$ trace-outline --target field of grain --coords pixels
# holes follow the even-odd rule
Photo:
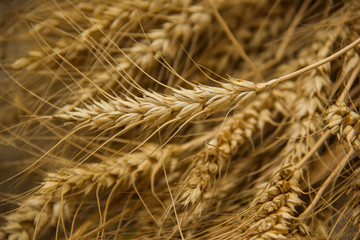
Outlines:
[[[22,1],[0,1],[0,239],[16,240],[55,239],[79,240],[84,239],[244,239],[248,240],[295,239],[360,239],[360,112],[360,2],[356,0],[341,1],[277,0],[44,0]]]

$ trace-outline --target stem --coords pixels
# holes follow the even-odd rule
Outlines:
[[[308,71],[318,67],[328,62],[332,61],[337,58],[344,54],[349,50],[354,47],[358,44],[360,43],[360,37],[347,46],[343,48],[342,49],[326,58],[312,64],[301,69],[286,75],[278,78],[278,83],[291,79],[300,75]]]

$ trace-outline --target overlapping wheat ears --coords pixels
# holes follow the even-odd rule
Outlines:
[[[318,239],[358,239],[360,235],[359,179],[360,123],[359,109],[360,33],[360,5],[359,1],[211,0],[140,0],[42,1],[30,1],[18,8],[14,2],[0,4],[5,10],[1,19],[0,56],[0,119],[1,201],[0,239],[18,240],[37,239]]]

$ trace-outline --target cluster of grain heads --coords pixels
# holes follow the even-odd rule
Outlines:
[[[245,226],[240,229],[248,239],[285,239],[309,234],[309,228],[304,224],[299,224],[296,219],[297,210],[294,208],[305,204],[300,199],[302,192],[299,187],[300,174],[305,169],[299,169],[296,165],[308,151],[316,141],[317,137],[308,135],[321,130],[324,124],[319,119],[325,107],[329,87],[331,83],[328,76],[330,71],[329,65],[324,65],[300,76],[295,82],[294,97],[287,100],[288,106],[282,107],[287,109],[285,117],[291,118],[291,122],[286,128],[283,138],[289,139],[274,160],[278,164],[282,164],[278,174],[277,174],[262,186],[259,186],[260,190],[250,205],[250,211],[242,222]],[[332,35],[332,31],[328,30],[328,32],[320,32],[315,37],[312,44],[301,49],[299,55],[299,66],[305,66],[319,59],[323,59],[330,51],[334,42],[327,37]]]
[[[0,53],[0,83],[0,115],[7,115],[5,109],[17,109],[18,121],[0,121],[0,156],[6,169],[16,166],[17,175],[0,179],[0,239],[18,240],[43,239],[243,239],[251,240],[292,239],[341,239],[350,228],[349,235],[355,239],[359,236],[359,158],[360,145],[359,86],[360,58],[356,47],[360,42],[359,21],[360,5],[355,1],[295,1],[191,0],[76,1],[58,0],[41,3],[38,7],[19,13],[18,27],[5,30],[9,40],[1,38]],[[11,39],[27,40],[28,35],[29,45],[19,57],[11,57]],[[38,160],[28,162],[19,152]],[[39,184],[24,186],[35,178]]]
[[[59,63],[70,72],[77,70],[73,60],[77,58],[82,58],[90,52],[94,54],[94,68],[84,72],[84,78],[80,87],[73,84],[74,89],[72,95],[68,101],[70,106],[75,106],[99,94],[99,89],[109,92],[116,89],[119,82],[126,74],[134,81],[138,81],[145,76],[143,72],[156,72],[155,77],[163,67],[161,63],[164,57],[169,64],[179,60],[174,59],[180,57],[178,53],[180,46],[187,47],[191,40],[198,39],[209,26],[211,19],[211,15],[203,5],[196,2],[188,1],[183,2],[173,1],[128,1],[112,5],[104,3],[97,5],[80,3],[76,5],[77,13],[69,12],[72,8],[65,6],[60,10],[56,11],[51,26],[43,22],[36,24],[33,28],[36,33],[44,28],[60,28],[61,31],[49,31],[53,34],[59,35],[60,39],[54,46],[49,46],[49,43],[42,43],[41,49],[46,49],[45,54],[41,50],[29,51],[29,57],[23,57],[15,61],[12,65],[14,69],[24,68],[31,70],[41,67],[41,63],[49,66],[53,61],[53,69],[57,68]],[[85,22],[85,26],[79,25],[81,32],[75,32],[73,37],[64,36],[63,31],[69,31],[65,26],[78,23],[73,22],[74,14]],[[131,37],[132,32],[144,31],[143,36],[136,36],[136,40]],[[151,18],[155,14],[163,14],[165,18]],[[117,48],[117,51],[107,52],[109,48]],[[98,18],[99,13],[105,17]],[[66,22],[63,28],[61,22]],[[198,48],[202,42],[197,42]],[[94,71],[95,67],[100,70]],[[87,17],[81,16],[83,13]],[[116,34],[117,30],[121,33]],[[121,44],[122,48],[117,47]]]

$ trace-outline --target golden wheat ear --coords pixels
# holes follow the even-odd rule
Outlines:
[[[65,169],[55,173],[48,173],[38,190],[26,201],[20,205],[19,209],[15,212],[6,216],[9,224],[2,226],[2,233],[9,239],[15,239],[20,236],[32,238],[45,232],[56,226],[58,219],[62,219],[63,222],[75,221],[72,217],[75,213],[75,211],[79,211],[77,201],[90,195],[95,193],[95,191],[115,188],[117,192],[121,193],[129,191],[134,183],[139,180],[144,181],[146,177],[147,182],[153,181],[152,176],[156,174],[163,165],[173,164],[172,160],[176,161],[176,156],[180,154],[183,150],[181,146],[169,145],[165,148],[160,150],[158,146],[148,144],[142,146],[141,151],[118,158],[107,159],[99,163],[94,163],[82,164],[81,166]]]

